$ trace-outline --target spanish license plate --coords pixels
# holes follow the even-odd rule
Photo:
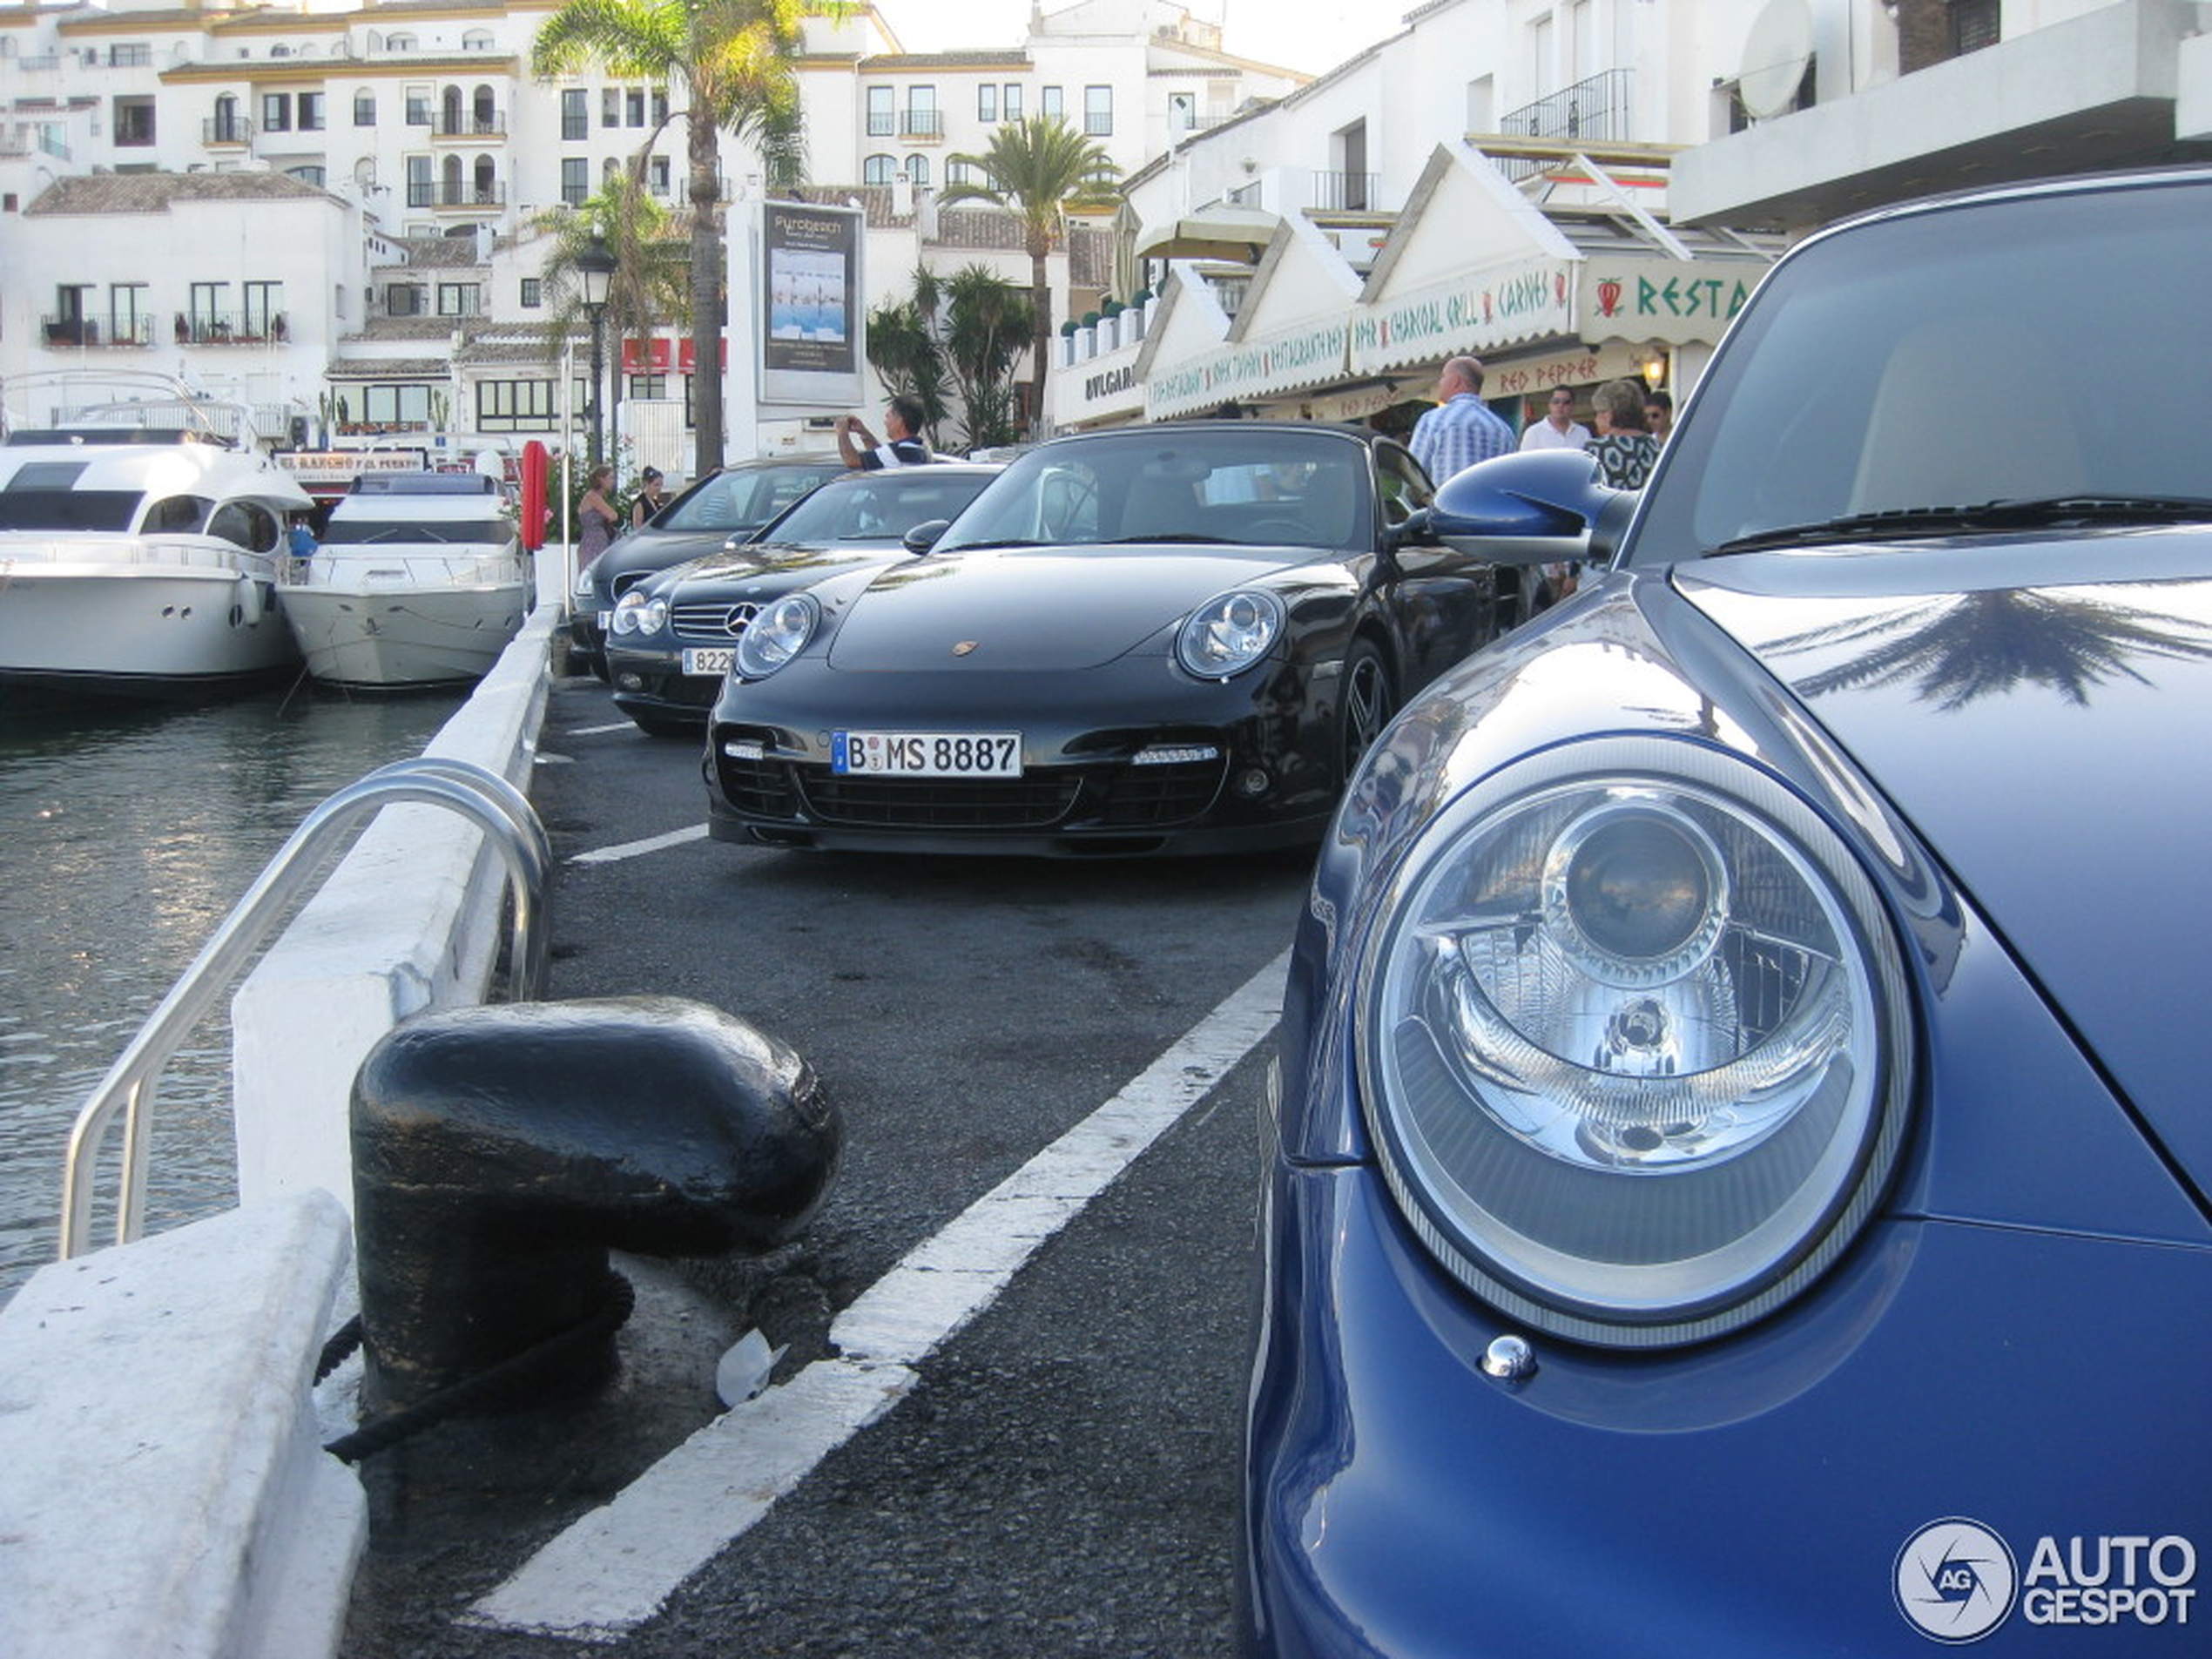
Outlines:
[[[685,648],[682,653],[682,672],[686,676],[725,676],[733,662],[734,649],[728,647],[713,648]]]
[[[1019,733],[968,733],[843,732],[832,733],[831,755],[833,772],[841,775],[883,775],[908,777],[1010,778],[1022,776],[1022,739]]]
[[[603,635],[610,630],[613,613],[612,610],[598,610],[594,614],[594,620],[598,630]]]

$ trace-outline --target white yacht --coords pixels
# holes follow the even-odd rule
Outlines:
[[[17,375],[6,384],[5,443],[0,443],[0,680],[94,692],[159,696],[222,688],[293,668],[298,655],[273,599],[283,563],[287,515],[313,505],[300,487],[258,448],[245,410],[207,403],[161,375],[57,374]]]
[[[516,634],[529,607],[532,574],[497,481],[477,473],[414,472],[365,474],[334,508],[314,554],[289,563],[280,597],[284,616],[314,679],[351,688],[398,688],[470,682],[482,677]]]

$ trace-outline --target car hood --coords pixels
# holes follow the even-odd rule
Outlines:
[[[1265,580],[1271,574],[1315,556],[1307,550],[1209,547],[1195,550],[1153,545],[1125,548],[984,550],[927,556],[879,572],[840,623],[828,660],[842,671],[1058,670],[1090,668],[1130,653],[1216,592]]]
[[[1674,586],[1788,686],[1916,830],[2013,949],[2148,1127],[2202,1190],[2212,1186],[2212,1110],[2204,1099],[2202,1034],[2174,1015],[2212,980],[2204,826],[2212,820],[2212,772],[2201,749],[2201,712],[2212,705],[2212,533],[2185,529],[2001,543],[1744,556],[1676,566]]]

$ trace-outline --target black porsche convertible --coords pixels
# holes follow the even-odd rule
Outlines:
[[[1223,421],[1112,429],[1050,441],[1011,464],[917,559],[841,574],[765,606],[737,643],[732,669],[712,711],[705,760],[711,832],[718,839],[789,846],[1064,855],[1200,853],[1308,841],[1318,837],[1355,762],[1405,697],[1521,617],[1515,573],[1440,543],[1421,531],[1431,483],[1404,447],[1352,427]]]

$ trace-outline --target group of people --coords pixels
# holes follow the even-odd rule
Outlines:
[[[631,528],[641,527],[665,504],[664,475],[659,469],[648,466],[640,475],[639,487],[625,514],[616,504],[611,496],[615,474],[612,467],[603,463],[590,469],[578,509],[578,569],[589,564],[610,543],[625,516]]]
[[[1647,481],[1672,421],[1672,398],[1625,378],[1603,382],[1592,395],[1595,433],[1575,418],[1575,394],[1562,387],[1549,394],[1546,419],[1533,423],[1516,439],[1509,425],[1481,400],[1484,366],[1472,356],[1448,359],[1440,374],[1437,407],[1423,414],[1413,428],[1408,445],[1432,478],[1440,482],[1472,464],[1519,449],[1574,448],[1585,450],[1597,461],[1601,482],[1617,489],[1638,489]]]

